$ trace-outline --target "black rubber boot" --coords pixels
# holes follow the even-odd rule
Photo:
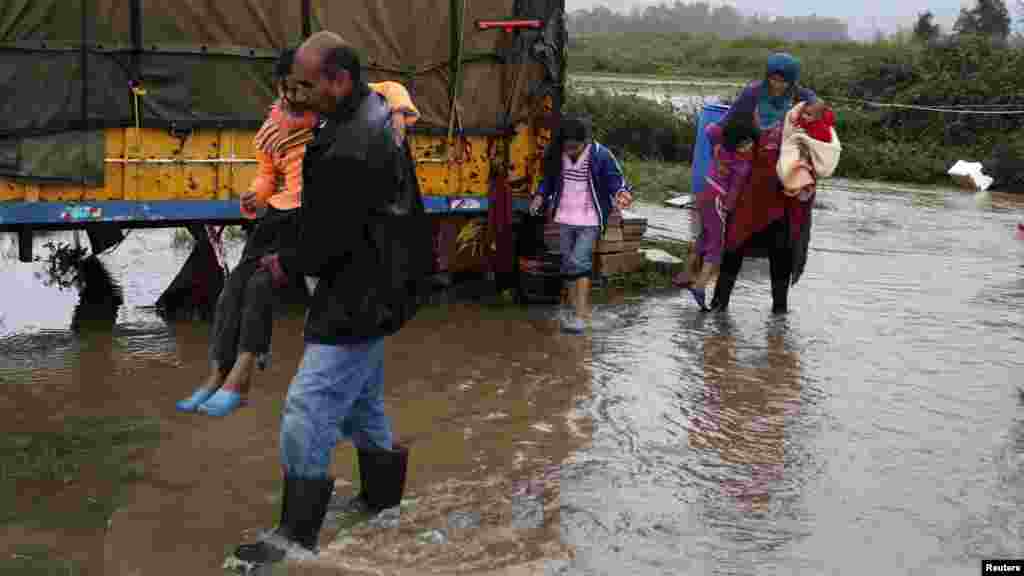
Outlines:
[[[282,502],[282,510],[280,523],[271,536],[251,544],[242,544],[235,551],[235,557],[242,561],[259,565],[280,562],[285,558],[288,546],[297,545],[311,551],[315,551],[319,535],[333,490],[334,480],[330,478],[316,479],[290,478],[286,477]]]
[[[788,313],[788,305],[786,301],[786,297],[773,297],[773,303],[771,311],[773,315],[784,315]]]
[[[399,505],[403,496],[406,478],[408,458],[408,447],[401,445],[395,445],[392,450],[380,450],[366,451],[362,450],[358,451],[361,486],[360,494],[371,511],[376,512]]]
[[[337,493],[334,493],[328,508],[332,511],[347,513],[365,513],[370,512],[367,493],[369,462],[367,452],[358,449],[357,453],[359,481],[359,492],[353,496],[343,496]]]
[[[772,274],[771,282],[772,298],[772,313],[778,315],[788,313],[788,294],[790,286],[790,276],[787,272],[784,276],[781,274]]]
[[[722,257],[718,280],[717,280],[711,302],[709,306],[709,310],[723,312],[727,310],[730,298],[742,266],[743,258],[742,254],[738,252],[724,252]]]
[[[788,311],[788,293],[790,288],[792,272],[792,256],[789,248],[778,250],[772,256],[770,261],[771,286],[773,303],[772,308],[772,314],[786,314]]]
[[[734,287],[738,277],[733,275],[728,275],[723,272],[719,275],[712,298],[711,302],[708,307],[708,311],[714,311],[723,312],[727,310],[732,291]]]

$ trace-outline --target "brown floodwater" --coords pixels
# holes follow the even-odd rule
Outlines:
[[[791,293],[791,314],[771,317],[767,261],[746,261],[728,315],[702,315],[676,290],[617,296],[597,306],[594,332],[580,338],[559,333],[550,308],[459,304],[427,309],[387,344],[387,401],[398,435],[412,441],[407,497],[412,501],[397,521],[358,526],[337,539],[329,523],[316,562],[279,573],[356,574],[976,574],[980,558],[1024,557],[1024,404],[1018,391],[1024,366],[1024,244],[1012,238],[1024,202],[998,194],[983,207],[962,192],[837,181],[821,191],[807,271]],[[17,490],[42,502],[49,520],[0,524],[0,562],[28,546],[44,547],[52,557],[76,562],[82,575],[218,574],[229,550],[276,520],[280,470],[277,435],[282,400],[301,353],[301,310],[276,322],[271,366],[257,375],[250,405],[225,420],[180,414],[173,407],[204,377],[208,324],[163,321],[149,308],[188,255],[166,231],[137,231],[102,261],[124,290],[114,325],[94,320],[77,333],[69,330],[78,294],[46,286],[35,275],[42,266],[17,263],[14,243],[0,238],[0,434],[55,431],[72,417],[149,418],[159,423],[159,440],[134,454],[142,477],[128,483],[104,530],[71,521],[86,502],[110,493],[102,478],[87,469],[61,483],[20,483]],[[689,240],[688,212],[640,205],[655,238]],[[353,452],[343,445],[334,459],[340,486],[352,477]]]

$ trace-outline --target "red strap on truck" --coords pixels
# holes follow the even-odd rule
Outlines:
[[[478,30],[482,31],[499,28],[503,29],[507,32],[511,32],[516,29],[540,29],[543,25],[543,21],[534,19],[535,20],[478,20],[476,23]]]

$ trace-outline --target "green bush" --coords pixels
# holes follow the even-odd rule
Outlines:
[[[628,182],[634,187],[634,200],[652,203],[660,203],[672,197],[685,194],[690,191],[691,168],[689,164],[627,159],[623,162],[623,170]]]
[[[788,42],[774,38],[753,37],[728,40],[722,40],[713,35],[616,33],[573,37],[568,44],[568,65],[571,72],[604,72],[628,74],[657,74],[670,76],[723,77],[751,80],[763,76],[766,59],[772,52],[785,51],[795,54],[803,61],[806,74],[846,69],[858,60],[882,58],[902,48],[886,44],[871,45],[851,42]]]
[[[1001,189],[1024,189],[1024,115],[979,115],[868,106],[855,101],[871,101],[943,108],[992,109],[1000,105],[1024,111],[1024,48],[969,36],[951,37],[925,46],[901,41],[882,41],[871,44],[786,42],[769,38],[720,40],[713,37],[681,34],[606,34],[574,38],[569,47],[569,67],[574,72],[596,72],[750,80],[761,77],[768,54],[784,50],[802,58],[802,81],[837,109],[837,130],[845,148],[836,176],[855,178],[884,179],[926,184],[949,182],[945,171],[958,159],[982,161]],[[690,110],[673,110],[671,106],[632,96],[613,96],[607,92],[584,93],[569,91],[566,110],[586,112],[595,118],[596,136],[626,158],[689,161],[694,140],[695,124]]]
[[[980,114],[959,114],[893,107],[871,108],[845,103],[845,99],[852,99],[932,107],[989,110],[1005,104],[1024,110],[1024,100],[1019,96],[1024,88],[1024,51],[975,37],[957,37],[933,44],[927,50],[912,45],[886,53],[880,58],[861,58],[846,69],[812,75],[805,82],[826,100],[835,97],[838,116],[837,131],[844,143],[843,157],[838,170],[839,175],[864,178],[880,178],[920,183],[948,182],[946,171],[957,159],[981,160],[995,177],[997,188],[1015,188],[1024,184],[1024,135],[1024,116]]]
[[[597,90],[591,93],[570,89],[566,94],[564,112],[568,114],[586,114],[592,118],[595,138],[612,149],[615,154],[621,158],[629,157],[647,160],[659,160],[677,162],[689,162],[694,141],[695,126],[692,113],[676,108],[668,102],[659,102],[633,95],[615,95],[606,90]]]

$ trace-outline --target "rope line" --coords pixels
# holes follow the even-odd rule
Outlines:
[[[1024,115],[1024,109],[1018,110],[985,110],[950,107],[943,107],[890,103],[832,96],[823,96],[823,99],[839,102],[858,104],[879,108],[891,108],[938,112],[956,114],[1000,115]],[[985,105],[972,107],[979,108]]]

